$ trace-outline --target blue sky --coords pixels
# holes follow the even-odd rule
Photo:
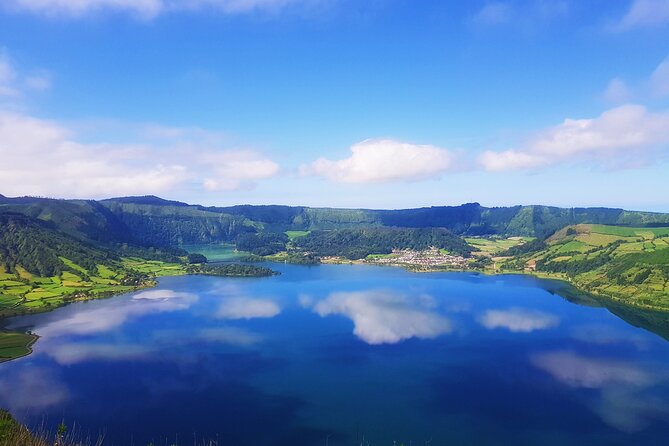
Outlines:
[[[516,1],[333,0],[5,0],[0,9],[0,194],[98,198],[121,195],[150,194],[204,204],[270,203],[346,207],[395,208],[479,202],[487,206],[536,203],[566,206],[604,206],[669,211],[669,0]]]

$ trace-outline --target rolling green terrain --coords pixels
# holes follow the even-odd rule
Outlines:
[[[502,270],[511,271],[526,271],[545,276],[567,280],[579,289],[596,295],[606,297],[627,305],[664,310],[669,310],[669,227],[659,228],[640,228],[582,224],[563,228],[547,239],[541,248],[499,260],[499,265]]]

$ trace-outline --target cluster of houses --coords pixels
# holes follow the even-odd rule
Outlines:
[[[366,262],[378,264],[395,265],[409,265],[429,267],[442,267],[465,268],[468,266],[468,261],[464,257],[444,253],[436,248],[432,248],[423,251],[407,250],[393,250],[392,256],[379,258],[367,259]]]

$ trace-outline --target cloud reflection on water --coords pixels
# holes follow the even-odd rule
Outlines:
[[[264,318],[271,318],[279,314],[282,310],[277,303],[269,299],[253,298],[252,297],[230,297],[225,299],[220,305],[216,313],[216,317],[220,319],[241,319]]]
[[[559,325],[560,321],[559,317],[554,315],[536,310],[515,307],[504,310],[494,309],[485,311],[478,319],[479,323],[487,329],[492,329],[502,328],[517,333],[527,333],[538,330],[553,328]]]
[[[572,388],[598,390],[594,397],[586,393],[586,404],[606,423],[622,431],[633,432],[642,430],[655,419],[666,419],[669,415],[669,404],[653,395],[658,387],[667,384],[667,376],[661,374],[656,370],[651,371],[625,361],[596,358],[591,358],[568,351],[556,351],[536,355],[531,358],[532,363],[552,376],[555,380]]]
[[[153,290],[139,293],[128,300],[121,302],[115,301],[99,302],[92,308],[76,308],[76,311],[66,315],[59,313],[60,319],[55,319],[38,328],[37,333],[42,336],[52,337],[72,334],[79,335],[91,334],[110,331],[122,325],[129,319],[155,313],[177,311],[187,309],[199,299],[196,295],[188,293],[182,293],[169,290]]]
[[[397,343],[410,338],[420,338],[424,339],[433,338],[452,331],[452,326],[449,320],[434,312],[436,304],[432,297],[425,295],[413,297],[386,290],[372,290],[353,292],[336,292],[331,294],[325,299],[315,304],[313,310],[322,317],[334,314],[344,315],[354,322],[354,334],[369,344]]]
[[[57,377],[52,371],[25,362],[19,367],[15,367],[4,372],[0,379],[0,405],[8,409],[15,414],[19,414],[26,410],[39,410],[60,404],[68,399],[70,395],[68,388]]]

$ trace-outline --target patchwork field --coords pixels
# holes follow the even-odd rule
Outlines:
[[[502,267],[508,270],[522,270],[540,273],[569,281],[582,290],[632,305],[656,309],[669,310],[669,228],[637,228],[583,224],[564,228],[549,238],[543,249],[525,254],[516,258],[506,259]]]
[[[58,276],[40,277],[29,273],[19,266],[14,273],[0,272],[0,315],[4,316],[30,312],[47,310],[73,300],[103,297],[132,290],[150,284],[155,277],[186,274],[183,265],[135,258],[124,258],[115,270],[105,265],[98,265],[94,274],[66,258],[60,258],[69,270],[63,271]]]
[[[532,238],[524,237],[496,238],[473,237],[465,238],[466,242],[478,251],[473,254],[488,254],[493,255],[498,254],[504,251],[532,240]]]

